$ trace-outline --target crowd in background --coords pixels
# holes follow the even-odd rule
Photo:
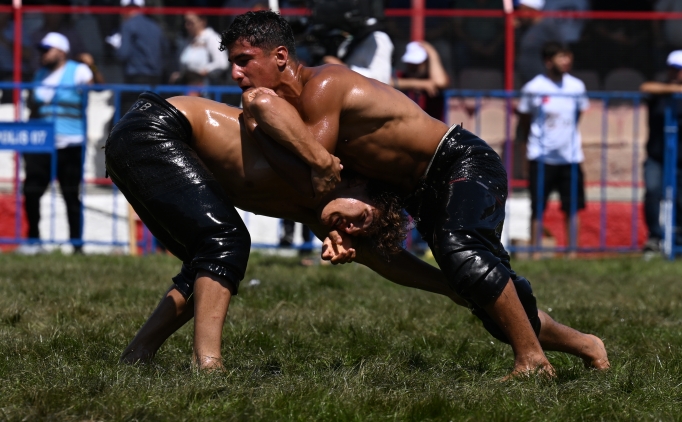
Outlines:
[[[606,85],[612,72],[624,68],[632,70],[632,83],[636,85],[645,79],[661,78],[668,52],[682,47],[682,22],[678,20],[657,21],[637,20],[586,20],[527,17],[516,22],[516,89],[530,80],[542,65],[537,59],[540,48],[548,40],[570,45],[579,66],[576,71],[588,75],[584,78],[589,89],[614,89]],[[437,51],[448,74],[450,87],[479,89],[502,88],[504,57],[504,20],[500,18],[485,18],[427,17],[425,24],[425,38]],[[157,32],[162,42],[152,57],[155,61],[154,83],[174,83],[186,85],[199,85],[207,83],[229,83],[226,58],[218,52],[207,54],[201,49],[202,43],[215,41],[214,35],[228,26],[232,18],[228,16],[152,15],[143,18],[151,32]],[[106,82],[117,83],[131,81],[131,63],[116,46],[129,19],[127,15],[85,14],[26,13],[23,19],[23,72],[25,80],[29,80],[37,68],[37,55],[33,46],[48,32],[55,31],[66,35],[72,46],[71,58],[79,59],[89,54]],[[542,10],[583,11],[682,11],[682,2],[670,0],[535,0],[535,8]],[[145,0],[26,0],[24,5],[65,5],[118,6],[123,4],[153,7],[234,7],[256,9],[267,7],[267,0],[215,0],[193,1]],[[402,71],[405,67],[400,59],[410,39],[410,17],[391,17],[379,22],[393,44],[392,63],[395,70]],[[0,17],[0,80],[10,80],[12,75],[13,22],[11,13],[2,13]],[[426,0],[427,9],[457,9],[502,10],[502,0]],[[292,25],[299,30],[298,37],[304,45],[308,20],[303,17],[291,17]],[[383,7],[393,9],[410,8],[411,0],[383,0]],[[280,8],[311,6],[312,2],[304,0],[280,0]],[[471,78],[472,70],[490,70],[485,78]],[[316,61],[303,46],[301,57],[312,65]],[[216,46],[212,43],[206,51],[213,51]]]
[[[24,81],[34,80],[44,62],[45,49],[36,48],[52,33],[62,34],[68,47],[64,57],[87,67],[89,83],[166,84],[182,85],[186,95],[202,95],[202,85],[232,85],[227,54],[220,50],[219,33],[230,25],[232,16],[210,16],[194,13],[179,15],[142,14],[140,7],[232,7],[256,10],[269,7],[267,0],[218,0],[186,1],[138,0],[27,0],[24,5],[57,5],[124,6],[118,15],[96,14],[26,13],[23,18],[22,71]],[[315,16],[292,16],[290,20],[298,40],[297,55],[305,65],[332,63],[345,65],[362,74],[401,89],[433,117],[444,120],[442,90],[449,88],[476,89],[503,89],[505,21],[501,18],[469,17],[428,17],[425,21],[425,41],[410,43],[410,18],[384,18],[382,11],[358,24],[332,28],[328,24],[324,32],[314,32]],[[543,51],[550,42],[563,47],[577,65],[571,72],[583,95],[586,90],[637,90],[645,80],[668,81],[669,53],[682,48],[682,20],[640,20],[574,19],[545,17],[532,11],[637,11],[682,12],[682,0],[515,0],[516,9],[530,12],[515,20],[515,87],[528,95],[533,84],[541,84],[542,93],[556,84],[563,90],[567,87],[563,71],[553,80],[545,75],[553,66]],[[0,80],[12,81],[14,24],[12,13],[0,13]],[[426,9],[502,10],[502,0],[425,0]],[[280,7],[325,7],[323,15],[334,18],[338,3],[322,0],[280,0]],[[381,8],[399,9],[411,7],[411,0],[367,0]],[[660,229],[656,229],[655,218],[647,216],[654,250],[660,249]],[[292,244],[293,222],[285,222],[281,246]],[[121,110],[126,111],[136,99],[136,92],[122,95]],[[534,106],[522,102],[518,112],[532,115]],[[79,221],[73,217],[71,238],[77,238]],[[577,209],[584,207],[583,179],[579,183],[582,201]],[[42,181],[35,194],[37,203],[44,189]],[[310,245],[310,232],[303,231],[304,242]],[[11,95],[2,94],[1,102],[11,102]],[[37,216],[31,236],[37,238]],[[239,96],[222,101],[238,104]],[[647,180],[647,193],[655,192]],[[658,204],[659,195],[648,202]],[[74,161],[81,160],[77,150]],[[652,173],[648,165],[644,175]],[[568,169],[560,180],[568,178]],[[567,106],[568,114],[575,112]]]

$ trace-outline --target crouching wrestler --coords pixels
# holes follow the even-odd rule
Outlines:
[[[447,286],[441,272],[400,248],[405,232],[405,218],[398,199],[359,180],[345,179],[330,195],[312,197],[314,180],[308,166],[275,143],[269,145],[300,182],[303,195],[280,178],[271,168],[244,128],[240,109],[197,97],[174,97],[167,101],[154,93],[145,92],[112,130],[105,146],[106,167],[109,175],[150,230],[182,263],[182,268],[157,307],[122,354],[121,362],[130,363],[150,360],[169,336],[194,317],[193,362],[201,369],[221,368],[221,334],[231,297],[237,293],[247,265],[251,238],[235,207],[260,214],[296,220],[309,225],[319,237],[325,237],[329,231],[317,220],[321,209],[330,204],[363,203],[364,223],[360,227],[375,239],[370,246],[358,250],[357,260],[393,282],[445,295],[460,304],[464,303]],[[321,180],[339,176],[333,168],[332,176],[318,175]],[[389,253],[397,257],[388,261]]]
[[[222,47],[228,50],[233,78],[244,92],[243,101],[248,130],[260,130],[318,172],[330,164],[326,152],[338,156],[346,169],[385,183],[399,195],[408,211],[418,222],[418,229],[429,244],[450,288],[462,297],[492,335],[510,344],[514,353],[514,365],[510,376],[537,371],[551,376],[555,371],[543,351],[548,350],[564,351],[579,356],[592,368],[605,369],[610,366],[602,340],[558,323],[538,308],[529,282],[512,271],[508,255],[500,241],[507,190],[506,172],[498,155],[482,140],[458,126],[452,128],[429,116],[405,95],[389,86],[367,78],[343,66],[331,65],[305,68],[296,57],[294,37],[287,21],[272,10],[240,14],[222,35]],[[367,222],[366,213],[347,214],[345,209],[322,212],[322,221],[349,235],[360,235],[375,222]],[[276,163],[280,157],[263,150],[268,160],[282,178],[289,179],[287,168]],[[262,146],[264,137],[253,138]]]

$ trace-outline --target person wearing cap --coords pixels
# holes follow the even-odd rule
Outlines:
[[[76,252],[82,252],[81,225],[81,203],[79,190],[83,172],[83,146],[86,139],[85,126],[85,111],[83,107],[83,91],[73,86],[93,84],[93,73],[87,65],[66,59],[71,47],[68,40],[62,33],[50,32],[39,42],[40,60],[41,65],[34,78],[34,82],[43,84],[32,90],[30,99],[31,119],[51,121],[55,123],[55,145],[57,149],[57,176],[66,206],[70,238]],[[29,227],[28,234],[29,244],[17,251],[20,253],[30,254],[42,251],[39,243],[40,199],[51,181],[51,158],[49,154],[24,154],[26,176],[24,186],[25,209]]]
[[[402,91],[431,116],[445,122],[444,109],[444,98],[442,92],[449,84],[449,78],[443,66],[438,53],[432,45],[424,41],[413,41],[408,44],[401,60],[406,65],[406,69],[393,80],[393,86]]]
[[[589,104],[584,83],[568,73],[572,67],[573,57],[571,51],[564,45],[551,41],[544,46],[542,54],[546,69],[544,73],[537,76],[523,86],[517,110],[519,114],[519,131],[523,140],[527,140],[527,158],[529,162],[529,185],[531,200],[531,245],[540,246],[541,221],[550,193],[554,190],[559,191],[563,211],[565,215],[567,244],[570,249],[569,256],[574,256],[577,239],[571,239],[571,224],[578,231],[579,221],[576,211],[585,208],[584,180],[581,164],[584,159],[578,125],[580,114],[588,108]]]
[[[670,53],[667,58],[668,74],[665,82],[649,81],[643,83],[640,87],[640,91],[647,94],[648,118],[648,137],[646,147],[647,157],[644,163],[644,177],[645,187],[644,208],[645,220],[648,230],[648,238],[643,249],[645,253],[655,253],[661,251],[663,235],[663,231],[659,222],[660,210],[660,203],[663,198],[663,171],[665,151],[665,109],[670,106],[675,106],[678,126],[682,125],[682,100],[670,98],[672,94],[682,94],[682,50],[677,50]],[[678,131],[677,180],[678,191],[682,186],[682,131]],[[682,227],[682,195],[677,194],[676,228]],[[682,240],[679,235],[674,243],[681,244]]]
[[[554,21],[549,19],[544,19],[538,14],[536,15],[524,16],[520,18],[516,24],[520,29],[522,33],[518,36],[519,42],[518,55],[516,60],[517,72],[522,84],[524,84],[540,74],[545,73],[545,64],[542,58],[542,50],[544,45],[553,41],[565,44],[560,27],[556,25]],[[544,9],[545,4],[545,0],[520,0],[518,10],[528,12],[538,12]]]

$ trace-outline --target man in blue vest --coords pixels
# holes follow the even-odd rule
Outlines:
[[[61,33],[50,32],[41,41],[38,47],[41,54],[41,66],[36,73],[34,81],[43,83],[31,92],[31,118],[55,122],[55,145],[57,149],[57,177],[66,206],[70,238],[76,253],[82,252],[81,227],[81,203],[79,195],[79,188],[82,178],[83,165],[82,161],[83,145],[86,139],[83,102],[83,91],[74,86],[89,84],[93,82],[93,73],[87,65],[66,59],[70,49],[69,40]],[[17,251],[21,253],[32,254],[41,252],[39,227],[40,215],[40,199],[51,181],[51,163],[49,154],[24,154],[26,178],[24,184],[25,209],[29,226],[28,237],[31,241]]]

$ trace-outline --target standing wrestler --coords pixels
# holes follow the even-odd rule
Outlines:
[[[357,260],[393,282],[445,295],[460,304],[465,304],[447,286],[441,271],[421,261],[400,248],[405,232],[405,217],[396,198],[366,184],[361,180],[344,180],[331,196],[313,198],[309,167],[279,145],[272,143],[273,153],[289,158],[287,165],[292,175],[298,175],[298,185],[307,186],[304,195],[298,193],[272,170],[241,124],[242,110],[205,99],[192,97],[175,97],[167,101],[150,92],[143,94],[112,130],[106,144],[106,166],[110,176],[147,226],[183,263],[181,271],[155,310],[122,354],[121,361],[129,363],[150,360],[169,336],[194,317],[194,362],[201,369],[221,367],[221,333],[231,296],[236,294],[245,270],[250,248],[249,234],[234,207],[269,216],[292,219],[310,225],[321,237],[328,233],[317,223],[321,205],[342,206],[347,203],[358,204],[357,197],[365,204],[363,211],[370,213],[381,223],[372,225],[377,241],[358,253]],[[389,253],[399,255],[389,263],[386,257]]]
[[[555,372],[542,350],[558,350],[582,356],[592,368],[605,369],[609,366],[602,340],[557,323],[538,309],[529,282],[511,271],[509,256],[500,242],[507,191],[506,172],[499,157],[485,142],[458,126],[450,128],[429,116],[405,96],[387,85],[363,77],[341,66],[330,65],[313,68],[304,67],[296,60],[293,36],[287,22],[275,13],[261,10],[240,15],[222,35],[222,46],[227,49],[232,65],[232,77],[245,92],[243,97],[248,129],[265,133],[307,163],[316,174],[335,165],[328,157],[329,151],[338,156],[345,167],[369,178],[389,183],[403,197],[406,208],[418,222],[418,228],[429,245],[451,288],[468,302],[474,314],[483,320],[485,328],[497,338],[511,344],[515,357],[512,375],[538,371],[550,374]],[[324,207],[320,221],[344,234],[361,235],[372,222],[368,214],[338,207]],[[264,150],[268,160],[284,179],[289,177],[285,166],[278,163],[278,156]],[[318,195],[333,188],[337,179],[329,177]],[[258,137],[259,145],[264,146],[263,137]]]

